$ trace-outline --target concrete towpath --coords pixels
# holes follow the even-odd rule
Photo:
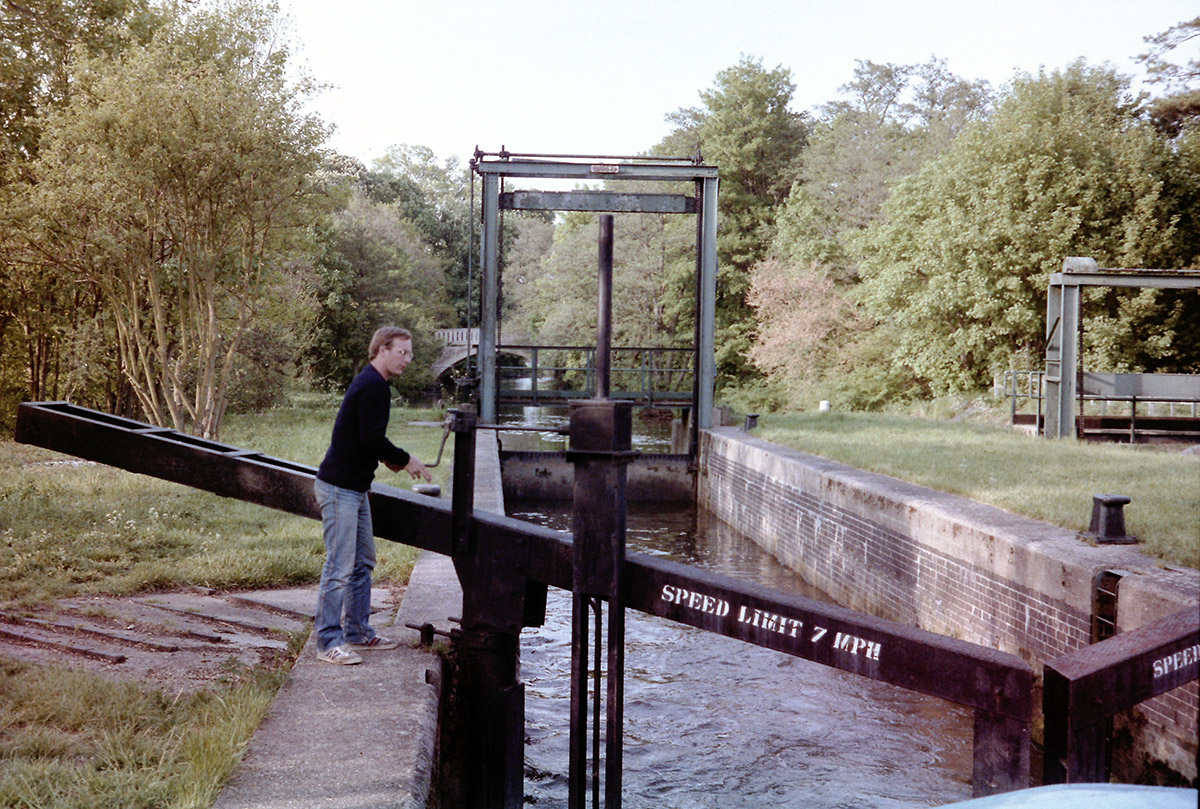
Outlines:
[[[218,797],[213,809],[384,809],[421,809],[428,803],[432,787],[442,686],[442,658],[419,644],[419,633],[404,625],[430,623],[442,631],[450,628],[449,618],[461,615],[461,593],[451,559],[427,552],[419,558],[398,610],[374,613],[371,623],[380,634],[401,640],[399,649],[363,652],[364,663],[353,666],[335,666],[316,660],[315,633],[311,636],[229,783]],[[477,435],[475,509],[504,513],[495,433],[482,430]],[[315,608],[315,588],[306,609],[311,616]],[[258,595],[269,603],[270,593]]]

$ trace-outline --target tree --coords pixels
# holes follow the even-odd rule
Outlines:
[[[759,338],[750,352],[755,363],[786,383],[793,402],[820,388],[823,398],[836,398],[841,406],[876,406],[889,391],[868,389],[886,382],[892,394],[909,386],[901,374],[883,378],[870,368],[880,355],[879,325],[853,299],[859,278],[858,257],[852,248],[856,236],[879,219],[894,184],[948,147],[966,124],[983,116],[990,97],[986,83],[967,81],[948,73],[942,60],[933,59],[922,65],[897,65],[858,61],[852,80],[839,88],[844,98],[824,105],[803,154],[800,177],[777,217],[777,232],[769,257],[756,264],[752,273],[750,299],[760,319]],[[852,377],[870,374],[855,391]]]
[[[747,357],[756,326],[754,314],[747,302],[751,267],[764,257],[774,235],[776,208],[787,198],[798,169],[797,158],[805,144],[807,129],[804,116],[789,109],[794,88],[789,71],[781,67],[766,71],[760,61],[745,56],[735,65],[717,74],[713,87],[701,93],[704,108],[681,109],[668,118],[677,128],[656,151],[680,154],[702,153],[705,162],[720,167],[718,255],[719,268],[716,319],[717,366],[724,382],[747,379],[755,375]],[[689,273],[675,277],[672,297],[677,309],[690,311],[695,281]]]
[[[1151,82],[1163,88],[1165,96],[1154,101],[1150,107],[1151,116],[1161,131],[1173,136],[1179,135],[1189,121],[1193,126],[1200,118],[1200,58],[1193,56],[1181,65],[1167,60],[1167,54],[1187,44],[1200,42],[1200,17],[1182,22],[1161,33],[1144,38],[1152,48],[1138,58],[1145,64]]]
[[[1105,267],[1182,267],[1196,247],[1179,238],[1175,200],[1164,192],[1164,179],[1178,169],[1178,157],[1155,131],[1137,116],[1137,103],[1128,95],[1128,81],[1109,68],[1092,68],[1078,61],[1061,72],[1018,76],[990,119],[968,128],[944,155],[898,185],[885,207],[886,219],[867,228],[858,244],[863,276],[861,299],[869,314],[894,331],[893,367],[906,367],[934,392],[978,389],[1012,362],[1026,363],[1042,355],[1047,275],[1060,269],[1064,256],[1093,256]]]
[[[52,269],[29,259],[25,252],[31,162],[38,156],[45,123],[51,111],[61,108],[71,96],[70,67],[75,54],[112,57],[133,42],[144,42],[160,23],[159,15],[143,0],[88,3],[69,0],[0,0],[0,415],[13,413],[6,403],[23,398],[58,398],[69,391],[88,403],[97,404],[74,380],[64,388],[61,377],[68,369],[78,377],[79,365],[62,362],[62,353],[76,332],[101,316],[94,290],[64,285]],[[115,375],[100,382],[112,399]],[[0,426],[8,421],[7,415],[0,416]]]
[[[798,202],[802,219],[804,207],[815,207],[815,214],[847,237],[876,220],[893,184],[945,150],[968,123],[984,116],[991,95],[986,82],[965,80],[949,73],[943,60],[934,59],[922,65],[897,65],[858,61],[851,81],[839,88],[846,99],[823,105],[820,121],[814,125],[802,161],[798,186],[805,191]],[[804,251],[805,229],[790,221],[790,210],[780,214],[780,244],[797,258]],[[838,276],[854,276],[853,267],[836,267]]]
[[[430,381],[426,370],[436,355],[438,347],[428,335],[451,317],[451,309],[445,297],[444,272],[415,225],[404,218],[396,205],[373,202],[359,191],[321,226],[318,240],[322,248],[314,264],[318,310],[315,336],[309,354],[309,365],[318,385],[330,389],[343,389],[366,362],[366,348],[375,329],[386,324],[401,325],[412,330],[417,360],[400,381],[401,392],[413,393]]]
[[[62,111],[50,117],[35,171],[34,208],[42,214],[32,247],[39,259],[81,284],[94,285],[114,313],[122,369],[149,420],[208,437],[218,436],[242,342],[259,313],[276,273],[313,211],[315,173],[327,127],[301,108],[313,85],[290,79],[289,51],[279,44],[273,11],[249,2],[228,2],[177,14],[147,45],[129,48],[119,59],[82,58],[73,73],[79,88]]]
[[[597,331],[598,260],[597,256],[598,216],[574,211],[561,217],[548,250],[538,259],[535,248],[506,272],[507,284],[518,283],[523,287],[514,320],[526,326],[542,341],[559,344],[594,345]],[[670,262],[678,247],[670,243],[672,235],[666,226],[668,215],[658,214],[615,214],[613,256],[613,345],[618,346],[675,346],[691,344],[690,322],[682,331],[677,313],[666,305],[665,291],[672,281]],[[544,226],[535,221],[522,225],[515,245],[524,246],[526,232],[532,241],[544,235]]]
[[[37,156],[46,111],[63,106],[69,97],[71,89],[69,68],[74,50],[94,56],[114,56],[131,43],[145,42],[162,21],[147,0],[113,0],[103,3],[81,2],[77,0],[0,0],[0,151],[5,163],[31,160]]]
[[[443,269],[450,299],[456,307],[451,321],[439,325],[466,326],[468,321],[468,262],[472,252],[470,217],[470,171],[462,168],[455,156],[440,163],[432,151],[425,146],[393,145],[374,165],[366,180],[370,196],[377,201],[397,204],[403,217],[414,224]],[[477,281],[471,295],[477,303],[479,294]]]

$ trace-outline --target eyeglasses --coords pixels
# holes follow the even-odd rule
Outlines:
[[[412,358],[414,353],[409,349],[393,349],[394,353],[398,354],[403,357]]]

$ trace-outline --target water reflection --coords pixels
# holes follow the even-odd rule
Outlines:
[[[568,437],[556,430],[569,424],[569,407],[565,405],[545,406],[504,406],[499,408],[497,419],[499,423],[510,425],[518,424],[546,428],[539,432],[505,432],[500,434],[500,440],[504,450],[531,451],[557,451],[567,449]],[[651,410],[634,408],[634,433],[632,437],[632,449],[641,452],[666,453],[670,451],[671,437],[671,414],[669,410]]]
[[[624,807],[657,807],[744,809],[764,807],[928,807],[970,798],[972,718],[968,709],[721,636],[631,611],[627,612]],[[525,631],[522,637],[522,675],[526,685],[526,801],[543,808],[567,806],[571,605],[569,593],[551,590],[545,627]],[[823,597],[799,577],[713,518],[655,506],[649,509],[631,506],[627,520],[629,550],[657,555],[810,597]],[[561,528],[569,526],[568,511],[514,504],[512,516]]]

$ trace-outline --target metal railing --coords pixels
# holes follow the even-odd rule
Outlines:
[[[592,398],[597,391],[596,348],[583,346],[527,345],[502,345],[497,348],[498,354],[518,352],[530,358],[528,366],[498,363],[497,370],[501,383],[498,390],[498,401],[538,404],[578,398]],[[613,347],[609,394],[612,398],[647,405],[686,405],[692,402],[694,372],[692,361],[694,353],[690,348],[650,347]]]
[[[1045,397],[1045,371],[1009,370],[1004,373],[1003,394],[1010,399],[1010,423],[1016,425],[1019,421],[1018,417],[1020,408],[1019,401],[1036,401],[1036,412],[1035,429],[1038,434],[1042,433],[1043,417],[1043,404]]]
[[[1153,432],[1170,432],[1172,425],[1151,422],[1155,419],[1200,418],[1200,400],[1183,385],[1176,385],[1183,393],[1177,393],[1163,386],[1146,385],[1150,393],[1124,393],[1120,391],[1126,379],[1162,377],[1173,381],[1188,375],[1161,375],[1080,373],[1077,387],[1077,430],[1080,436],[1105,434],[1127,436],[1130,443],[1137,443],[1138,436]],[[1046,397],[1046,371],[1009,370],[1004,373],[1002,395],[1010,400],[1010,424],[1034,424],[1039,435],[1044,433],[1044,404]],[[1036,415],[1022,412],[1031,401],[1036,404]],[[1111,403],[1123,405],[1117,413],[1109,413]],[[1104,419],[1128,419],[1118,424]],[[1139,384],[1132,387],[1143,390]]]

